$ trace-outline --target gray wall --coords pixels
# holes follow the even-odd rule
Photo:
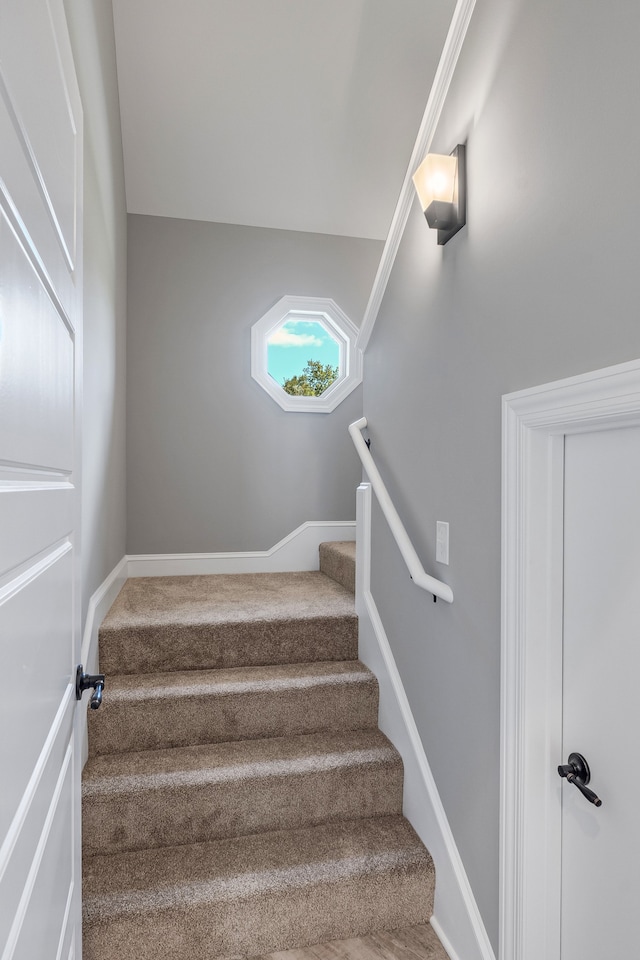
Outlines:
[[[125,439],[126,261],[126,212],[111,0],[64,0],[84,112],[84,313],[82,465],[82,613],[84,621],[89,598],[125,554],[126,528]]]
[[[266,550],[306,520],[354,520],[356,487],[360,477],[359,463],[347,433],[348,423],[362,415],[361,386],[330,414],[285,413],[250,376],[250,326],[284,294],[332,297],[357,325],[361,320],[382,248],[380,242],[285,231],[133,215],[129,216],[128,303],[128,428],[127,451],[128,497],[128,554]]]
[[[414,205],[365,361],[364,415],[370,420],[373,452],[426,568],[453,585],[455,604],[435,603],[411,584],[379,514],[375,515],[373,588],[459,849],[491,938],[497,944],[498,890],[501,449],[501,394],[640,356],[638,237],[640,131],[637,122],[637,92],[640,88],[640,10],[634,3],[569,0],[479,0],[432,149],[448,153],[457,142],[468,140],[469,200],[468,226],[443,249]],[[436,519],[450,521],[451,566],[434,563]]]

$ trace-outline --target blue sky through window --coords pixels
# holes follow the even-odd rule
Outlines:
[[[311,359],[320,361],[323,365],[330,364],[334,367],[339,366],[339,344],[319,321],[289,320],[273,331],[267,342],[267,371],[281,386],[283,381],[295,375],[300,375],[307,363]]]

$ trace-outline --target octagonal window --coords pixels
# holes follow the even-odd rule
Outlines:
[[[357,329],[332,299],[284,297],[252,327],[252,376],[285,410],[311,412],[331,412],[352,390],[362,379],[362,353],[356,345]]]
[[[344,362],[341,356],[344,352],[343,346],[332,332],[318,319],[300,319],[290,317],[273,330],[267,340],[267,372],[290,396],[321,396],[337,379]]]

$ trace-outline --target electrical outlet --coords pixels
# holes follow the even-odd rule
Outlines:
[[[436,561],[449,565],[449,522],[437,521],[436,524]]]

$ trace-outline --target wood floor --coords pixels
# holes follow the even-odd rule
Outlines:
[[[391,932],[383,932],[356,939],[338,940],[305,948],[272,953],[254,960],[450,960],[429,923],[408,927]]]

